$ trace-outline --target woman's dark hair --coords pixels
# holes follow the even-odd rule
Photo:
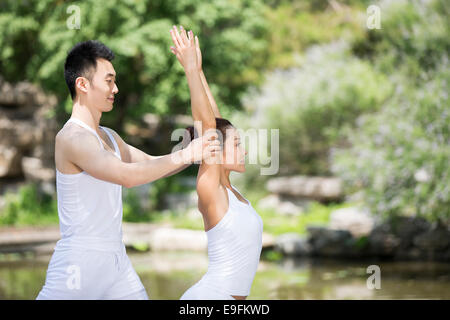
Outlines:
[[[221,142],[221,145],[226,138],[226,133],[227,129],[232,128],[234,127],[229,120],[228,120],[221,118],[217,118],[216,116],[216,129],[220,131],[222,135],[223,139],[224,140],[219,142]],[[185,129],[189,132],[191,141],[199,135],[195,135],[196,131],[193,126],[190,126]],[[221,140],[220,137],[219,135],[219,140]]]
[[[65,80],[70,92],[72,99],[74,99],[76,95],[75,86],[75,81],[77,77],[84,76],[90,80],[93,74],[91,70],[95,71],[97,64],[96,59],[101,58],[111,61],[114,59],[114,54],[111,49],[110,49],[101,42],[94,40],[89,40],[78,43],[68,52],[64,67],[64,74]]]

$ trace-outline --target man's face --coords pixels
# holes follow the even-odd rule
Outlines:
[[[97,66],[95,71],[89,84],[87,92],[87,98],[88,104],[93,106],[97,108],[102,112],[106,112],[112,110],[114,99],[115,94],[118,93],[118,88],[115,82],[116,80],[116,73],[113,66],[111,62],[105,59],[97,59]]]

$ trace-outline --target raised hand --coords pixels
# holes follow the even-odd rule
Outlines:
[[[195,36],[195,42],[197,58],[197,67],[199,71],[202,71],[202,55],[201,50],[199,44],[198,36]],[[176,47],[172,46],[170,48],[172,53],[175,55],[180,62],[181,64],[180,57],[178,54]]]
[[[174,53],[186,72],[189,71],[198,70],[198,60],[197,56],[196,42],[194,40],[194,35],[192,31],[187,32],[184,28],[180,27],[180,33],[175,25],[170,31],[174,45],[174,47],[171,47],[172,52]]]

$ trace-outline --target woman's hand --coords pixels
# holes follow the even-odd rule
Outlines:
[[[194,35],[192,31],[187,32],[180,26],[180,33],[175,25],[170,31],[174,45],[174,47],[171,47],[171,51],[174,53],[186,72],[199,70],[198,63],[197,50],[198,40],[194,41]],[[201,62],[201,56],[199,61]],[[200,65],[200,71],[201,69],[201,64]]]

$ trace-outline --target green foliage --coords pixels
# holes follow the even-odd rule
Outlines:
[[[272,8],[266,10],[266,16],[271,26],[271,30],[269,34],[269,41],[270,45],[267,49],[268,62],[266,67],[269,69],[294,67],[296,64],[295,57],[300,54],[311,45],[322,43],[326,43],[340,38],[353,41],[363,37],[365,13],[359,6],[346,7],[340,10],[330,9],[328,1],[310,1],[283,1]]]
[[[337,149],[333,152],[333,171],[344,179],[348,193],[363,187],[365,201],[374,212],[384,216],[407,215],[422,216],[431,220],[450,218],[450,191],[448,182],[450,178],[450,140],[448,98],[450,74],[448,62],[441,65],[445,68],[431,76],[419,87],[408,85],[405,79],[398,84],[395,96],[387,102],[380,113],[361,117],[357,128],[346,133],[351,144],[351,148],[341,150]]]
[[[407,1],[381,2],[382,30],[368,31],[363,42],[356,42],[353,47],[355,52],[374,61],[377,69],[388,75],[395,88],[393,96],[384,104],[379,113],[361,117],[356,128],[348,128],[344,134],[352,146],[347,149],[336,148],[332,155],[333,172],[341,176],[349,193],[362,188],[365,202],[372,210],[386,218],[401,215],[422,216],[432,221],[440,219],[447,220],[450,216],[450,191],[448,187],[450,154],[450,143],[448,102],[449,82],[450,78],[448,56],[450,45],[449,6],[442,0],[425,1]]]
[[[123,198],[123,220],[127,222],[148,222],[152,213],[144,211],[141,205],[139,196],[136,191],[137,190],[131,189],[127,189]]]
[[[381,30],[367,30],[364,36],[358,39],[353,45],[354,51],[357,55],[373,59],[386,74],[401,72],[411,77],[417,77],[425,70],[439,68],[443,55],[447,55],[450,50],[450,38],[449,34],[450,26],[450,7],[447,0],[420,1],[401,0],[397,1],[383,1],[379,2],[381,13]]]
[[[283,258],[283,254],[277,251],[273,250],[266,250],[262,252],[261,256],[261,260],[272,261],[278,261],[282,259]]]
[[[262,128],[279,129],[280,138],[279,145],[280,167],[280,174],[329,175],[328,151],[330,146],[339,141],[340,135],[340,128],[347,125],[352,125],[359,114],[376,111],[391,92],[391,87],[386,77],[373,69],[369,63],[351,56],[345,42],[339,42],[328,45],[316,46],[308,50],[301,66],[284,71],[277,70],[269,74],[261,88],[252,92],[246,97],[245,104],[248,110],[252,112],[251,120],[238,122],[238,127],[247,127],[249,122],[253,127]]]
[[[203,65],[218,103],[225,114],[229,108],[236,109],[240,104],[239,97],[249,83],[255,81],[264,62],[261,53],[265,50],[267,26],[263,14],[264,5],[259,1],[239,0],[235,1],[217,0],[200,3],[192,0],[180,1],[121,1],[117,0],[105,1],[94,0],[66,2],[55,0],[5,0],[0,3],[0,70],[7,81],[27,80],[37,83],[49,92],[57,95],[61,101],[59,112],[71,112],[64,109],[65,101],[70,98],[63,76],[63,65],[68,50],[77,42],[92,39],[100,40],[115,52],[116,58],[113,63],[118,75],[117,81],[120,92],[117,97],[116,108],[105,117],[114,120],[119,128],[125,119],[139,119],[144,113],[151,112],[161,114],[189,113],[187,107],[190,101],[187,83],[181,67],[169,49],[171,45],[170,28],[175,24],[182,25],[198,34],[203,51]],[[67,28],[67,20],[72,21],[76,12],[67,11],[71,4],[80,8],[80,29]],[[222,85],[227,89],[219,90]]]
[[[9,193],[5,194],[5,206],[0,215],[0,225],[12,225],[16,226],[31,225],[40,225],[57,224],[58,220],[57,203],[56,199],[46,194],[39,193],[36,185],[32,183],[27,185],[20,187],[17,193]]]

